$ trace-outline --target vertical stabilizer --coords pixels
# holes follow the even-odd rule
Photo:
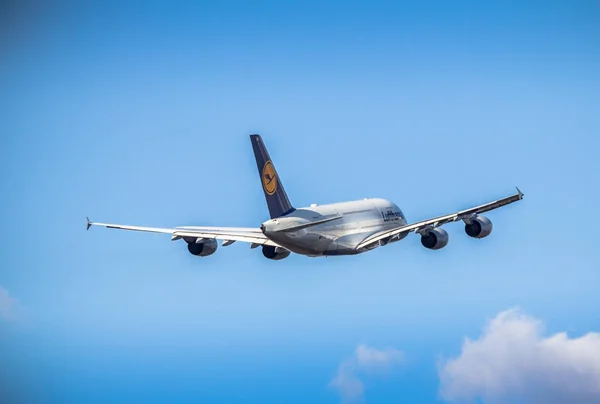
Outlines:
[[[255,134],[250,136],[251,141],[261,182],[271,218],[279,217],[288,214],[294,210],[287,196],[280,178],[277,173],[274,165],[262,140],[260,135]]]

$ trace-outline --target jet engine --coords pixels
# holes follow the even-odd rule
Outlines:
[[[196,256],[202,256],[200,257],[208,256],[212,254],[217,250],[218,244],[215,239],[206,239],[198,243],[196,238],[190,241],[186,240],[188,243],[188,251],[192,254]]]
[[[421,235],[421,244],[425,247],[429,249],[436,250],[440,249],[444,247],[448,244],[449,238],[448,233],[444,230],[440,228],[435,228],[426,233]]]
[[[267,245],[263,245],[262,248],[262,252],[265,257],[272,260],[280,260],[285,258],[289,256],[291,252],[287,250],[280,247],[269,246]]]
[[[486,237],[491,233],[492,229],[492,222],[486,217],[482,216],[478,216],[469,220],[465,221],[465,231],[470,237],[477,238],[482,238]]]

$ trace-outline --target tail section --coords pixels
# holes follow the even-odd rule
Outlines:
[[[289,200],[282,184],[260,135],[255,134],[250,136],[260,178],[271,218],[274,218],[286,215],[294,210]]]

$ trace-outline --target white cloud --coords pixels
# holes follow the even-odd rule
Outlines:
[[[338,391],[341,397],[343,402],[353,402],[360,401],[364,394],[364,383],[357,377],[356,372],[357,371],[355,362],[352,360],[348,360],[341,363],[334,379],[330,382],[330,386]]]
[[[403,353],[392,348],[388,348],[381,350],[364,345],[359,345],[356,349],[353,356],[343,361],[340,365],[337,373],[333,380],[330,382],[330,386],[338,391],[344,403],[362,401],[365,389],[363,381],[358,376],[362,374],[381,373],[388,373],[392,367],[403,359]]]
[[[10,295],[9,291],[0,285],[0,319],[7,321],[12,321],[16,320],[17,314],[19,310],[20,305],[18,301]]]
[[[392,365],[402,360],[403,356],[402,352],[392,348],[387,348],[383,350],[379,350],[375,348],[364,345],[359,345],[355,352],[357,367],[370,371],[389,371]]]
[[[543,325],[540,321],[525,315],[516,308],[498,314],[486,327],[479,339],[473,340],[465,339],[460,356],[442,363],[439,369],[439,375],[441,384],[440,393],[445,400],[452,402],[472,402],[480,399],[484,404],[510,402],[555,404],[574,403],[582,404],[600,403],[600,333],[589,333],[578,338],[569,338],[565,332],[543,337]]]

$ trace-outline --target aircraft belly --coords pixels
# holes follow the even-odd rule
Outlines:
[[[353,255],[365,252],[362,250],[356,250],[357,245],[365,239],[369,235],[381,229],[381,223],[378,215],[376,216],[371,212],[366,212],[361,214],[352,216],[353,220],[346,219],[344,223],[336,227],[335,232],[335,240],[325,251],[324,255]]]
[[[335,238],[328,234],[310,230],[311,229],[304,229],[297,231],[278,234],[271,238],[279,244],[293,252],[306,255],[322,255],[330,246]]]
[[[312,256],[343,255],[353,255],[368,251],[379,246],[378,244],[358,250],[356,248],[364,239],[373,234],[396,226],[401,223],[403,218],[384,218],[376,205],[371,200],[347,203],[344,209],[334,209],[334,205],[319,207],[315,207],[313,213],[319,209],[317,213],[323,216],[337,214],[342,218],[293,231],[279,231],[264,233],[270,238],[283,247],[295,253]],[[304,210],[300,209],[294,214],[305,216]]]
[[[353,255],[357,254],[361,252],[356,250],[356,246],[366,237],[365,233],[359,232],[360,233],[347,234],[337,238],[329,247],[325,252],[324,255]]]

